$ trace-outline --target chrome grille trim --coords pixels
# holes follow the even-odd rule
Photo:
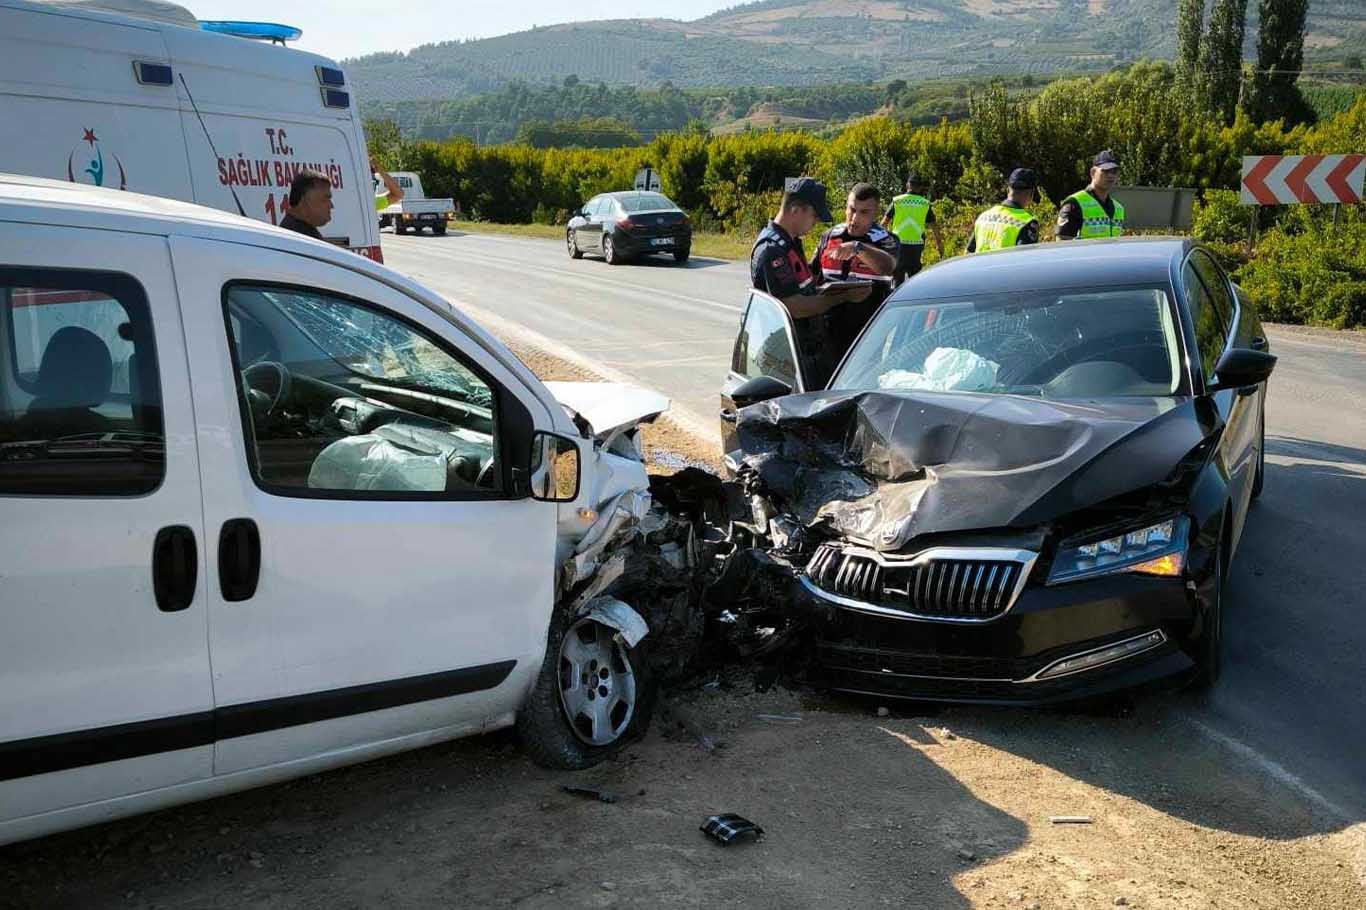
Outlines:
[[[910,556],[889,555],[864,548],[827,543],[817,549],[801,579],[811,591],[850,608],[880,615],[952,623],[982,623],[999,619],[1013,607],[1029,578],[1039,553],[1027,550],[1002,547],[934,547]]]

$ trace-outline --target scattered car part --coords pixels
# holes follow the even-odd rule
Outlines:
[[[736,814],[721,814],[708,817],[699,829],[716,840],[724,846],[728,846],[739,838],[750,837],[756,841],[765,835],[762,827]]]
[[[613,794],[607,791],[594,788],[584,787],[569,785],[563,785],[561,789],[566,793],[592,799],[603,803],[612,804],[617,802],[618,798]]]
[[[1049,821],[1053,824],[1092,824],[1092,818],[1088,816],[1050,816]]]

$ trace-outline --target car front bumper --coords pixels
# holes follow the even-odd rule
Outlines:
[[[796,586],[797,612],[807,618],[813,630],[812,681],[829,689],[880,696],[941,701],[1038,705],[1092,697],[1153,684],[1189,673],[1195,664],[1182,648],[1196,626],[1202,609],[1199,590],[1182,580],[1138,575],[1117,575],[1051,587],[1028,584],[1009,611],[994,620],[968,623],[902,618],[863,612],[856,603],[821,591],[805,578]],[[1056,665],[1084,656],[1081,668]]]

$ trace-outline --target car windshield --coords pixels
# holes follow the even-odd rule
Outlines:
[[[1032,396],[1053,399],[1173,395],[1182,387],[1181,350],[1168,292],[1160,287],[1088,288],[1003,293],[977,296],[903,301],[884,308],[862,336],[829,387],[840,390],[906,390],[969,391]]]
[[[657,193],[646,193],[642,192],[618,197],[617,201],[628,214],[632,213],[671,210],[676,210],[677,206],[665,196]]]

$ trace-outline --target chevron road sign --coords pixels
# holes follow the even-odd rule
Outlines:
[[[1363,181],[1366,176],[1366,155],[1356,154],[1279,156],[1247,156],[1242,159],[1241,203],[1245,205],[1271,205],[1313,203],[1334,203],[1353,204],[1363,201]]]

